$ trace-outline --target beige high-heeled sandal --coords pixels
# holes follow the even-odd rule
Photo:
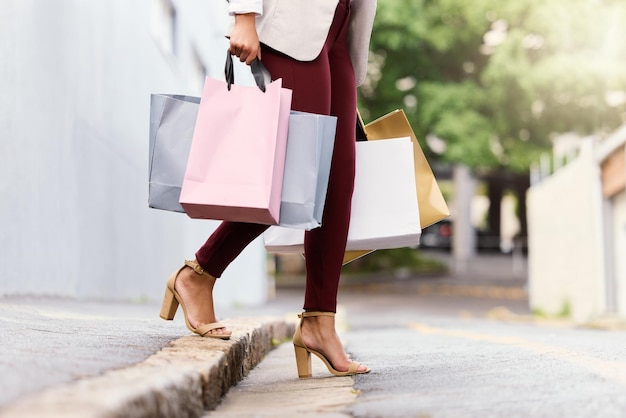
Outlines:
[[[215,278],[209,274],[196,262],[189,260],[185,260],[184,265],[172,274],[167,281],[163,303],[161,308],[160,317],[166,320],[173,320],[179,304],[182,306],[184,316],[186,325],[189,330],[203,337],[215,338],[225,340],[230,338],[231,333],[217,334],[210,333],[216,329],[225,328],[225,326],[219,322],[204,324],[195,329],[188,320],[186,309],[181,297],[175,289],[175,282],[180,272],[186,267],[190,267],[198,274],[204,275],[215,281]]]
[[[361,364],[352,360],[347,371],[343,372],[336,370],[330,361],[321,353],[307,347],[302,338],[301,331],[302,324],[305,317],[327,316],[334,317],[336,313],[330,312],[304,312],[298,316],[301,320],[295,331],[293,338],[298,374],[300,378],[307,378],[312,376],[311,352],[322,360],[330,372],[336,376],[348,376],[368,373],[372,370],[368,368],[363,371],[357,371]]]

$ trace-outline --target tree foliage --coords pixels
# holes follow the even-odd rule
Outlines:
[[[613,130],[626,120],[626,45],[626,3],[621,0],[378,0],[378,10],[372,38],[370,63],[367,80],[360,90],[360,109],[365,119],[370,120],[396,108],[404,108],[420,139],[430,138],[429,143],[442,145],[441,158],[448,162],[461,162],[473,167],[488,168],[504,168],[524,172],[540,153],[550,147],[552,135],[567,132],[604,134]]]

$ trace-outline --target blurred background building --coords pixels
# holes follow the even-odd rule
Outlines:
[[[529,243],[529,290],[530,306],[538,313],[571,317],[580,322],[603,316],[626,316],[626,126],[626,124],[602,141],[595,137],[582,138],[569,135],[556,139],[552,162],[546,157],[533,173],[533,184],[528,193]]]
[[[0,106],[0,295],[51,295],[65,297],[140,300],[159,300],[168,276],[205,241],[217,222],[189,220],[186,215],[147,208],[149,106],[151,93],[200,94],[205,75],[222,77],[226,48],[227,13],[224,1],[178,0],[36,1],[4,0],[0,6],[0,81],[2,88]],[[252,304],[264,302],[271,285],[266,273],[266,257],[261,241],[256,242],[229,268],[216,288],[216,304]]]

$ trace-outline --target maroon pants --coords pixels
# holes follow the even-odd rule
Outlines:
[[[319,57],[309,62],[297,61],[263,46],[262,53],[263,63],[274,79],[283,78],[283,86],[293,90],[292,110],[338,116],[335,146],[332,159],[329,184],[321,227],[305,232],[306,286],[304,309],[335,312],[339,279],[347,238],[354,181],[355,157],[356,93],[355,77],[349,54],[346,35],[350,0],[340,0],[325,44]],[[249,243],[267,229],[267,225],[224,221],[196,253],[196,259],[205,270],[215,277],[220,277],[225,269]]]

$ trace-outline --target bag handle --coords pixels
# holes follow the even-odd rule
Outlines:
[[[361,115],[357,107],[356,135],[356,141],[366,141],[368,140],[367,135],[367,131]]]
[[[255,80],[255,82],[258,87],[262,92],[266,92],[264,73],[268,73],[261,61],[256,58],[250,65],[251,71]],[[227,54],[225,66],[225,73],[226,81],[228,85],[229,92],[233,83],[234,85],[234,71],[232,55],[228,49]]]

